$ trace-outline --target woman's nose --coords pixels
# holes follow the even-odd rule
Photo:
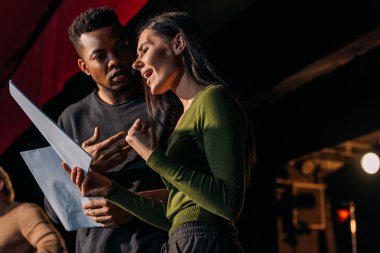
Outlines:
[[[133,67],[134,69],[139,70],[143,67],[143,63],[138,59],[136,59],[132,65],[132,69]]]

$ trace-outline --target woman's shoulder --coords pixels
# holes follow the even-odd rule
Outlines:
[[[233,98],[233,95],[232,94],[226,86],[219,84],[211,84],[207,86],[206,86],[200,95],[200,99],[206,100],[221,99],[229,99]]]
[[[232,104],[230,103],[234,104],[236,103],[236,99],[234,96],[226,86],[219,84],[211,84],[207,86],[206,86],[200,95],[198,99],[200,104],[204,104],[209,105],[223,103]]]
[[[205,85],[204,92],[207,93],[213,94],[216,93],[221,93],[228,92],[228,88],[224,85],[216,83],[211,83],[213,84],[210,84],[206,86]]]

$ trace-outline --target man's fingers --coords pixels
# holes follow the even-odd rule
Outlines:
[[[110,162],[113,164],[115,164],[116,160],[124,160],[127,158],[129,151],[133,148],[128,144],[126,145],[124,145],[113,148],[103,154],[101,154],[103,155],[99,158],[105,162]]]
[[[118,156],[113,158],[112,159],[112,163],[111,161],[112,166],[116,166],[120,164],[126,160],[126,156]]]
[[[99,160],[101,160],[105,161],[113,159],[113,157],[118,156],[122,156],[125,158],[128,153],[126,149],[127,149],[129,145],[123,138],[122,141],[121,141],[114,145],[110,147],[102,153],[100,157],[99,156]]]
[[[103,141],[98,144],[97,145],[97,151],[99,152],[103,152],[104,150],[112,148],[112,146],[111,145],[119,141],[122,146],[124,142],[125,144],[124,138],[126,135],[126,133],[124,132],[120,132]]]
[[[98,127],[95,127],[93,136],[87,140],[82,143],[82,148],[85,148],[92,145],[96,144],[98,141],[100,136],[100,132]]]
[[[133,149],[131,145],[127,144],[122,150],[122,152],[125,152],[126,154],[131,150]]]

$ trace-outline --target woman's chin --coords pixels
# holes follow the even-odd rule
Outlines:
[[[148,87],[150,87],[150,90],[153,95],[157,95],[165,93],[160,89],[161,88],[154,85],[153,85]]]
[[[155,89],[151,89],[151,93],[152,95],[156,95],[163,94]]]
[[[166,93],[171,88],[166,84],[168,83],[156,82],[151,82],[153,81],[148,79],[148,82],[146,84],[150,89],[151,94],[156,95],[158,95]]]

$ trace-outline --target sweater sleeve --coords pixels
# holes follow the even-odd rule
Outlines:
[[[111,190],[107,197],[110,201],[114,203],[140,219],[150,224],[165,230],[169,231],[171,226],[171,222],[166,216],[166,203],[148,198],[142,197],[130,192],[126,189],[117,184],[114,181]]]
[[[203,137],[205,156],[206,154],[211,174],[202,173],[170,159],[159,149],[155,150],[147,160],[147,164],[161,175],[178,189],[188,196],[196,203],[205,209],[220,216],[232,221],[237,219],[242,209],[244,196],[244,133],[246,129],[242,112],[237,104],[234,100],[224,89],[217,88],[211,90],[207,95],[202,97],[202,100],[197,101],[197,116],[196,123],[198,130]]]
[[[65,246],[63,240],[58,232],[52,225],[49,221],[42,209],[37,206],[33,204],[24,204],[20,211],[20,221],[19,226],[21,232],[27,241],[35,248],[37,253],[49,253],[66,252]]]

